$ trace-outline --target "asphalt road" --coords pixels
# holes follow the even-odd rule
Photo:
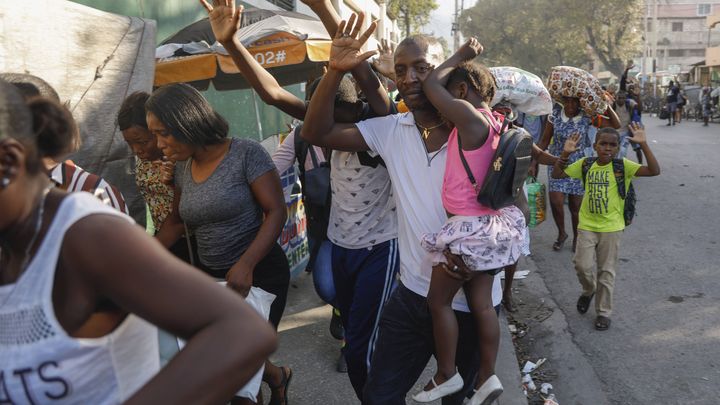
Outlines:
[[[608,331],[598,332],[593,328],[594,304],[586,315],[580,315],[574,307],[581,290],[571,260],[570,242],[560,253],[550,249],[558,233],[551,217],[532,232],[533,261],[540,277],[535,284],[524,279],[520,284],[519,296],[527,316],[530,308],[550,307],[555,312],[544,325],[537,321],[524,339],[530,342],[536,357],[547,357],[558,376],[553,382],[560,404],[720,404],[720,276],[719,272],[720,224],[720,125],[703,126],[690,120],[669,128],[657,118],[644,117],[650,146],[658,158],[662,171],[659,177],[638,179],[634,182],[638,195],[637,216],[623,236],[619,266],[617,273],[612,326]],[[569,221],[565,226],[571,235]],[[543,169],[542,181],[547,180]]]

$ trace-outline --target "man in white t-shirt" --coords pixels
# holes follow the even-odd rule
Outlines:
[[[334,38],[328,73],[319,85],[309,107],[301,135],[311,143],[344,151],[371,151],[377,153],[386,163],[397,205],[400,258],[400,282],[387,303],[380,319],[380,332],[376,342],[368,379],[363,392],[363,404],[405,404],[405,397],[424,369],[434,350],[431,319],[426,300],[432,267],[428,254],[421,247],[419,241],[423,233],[439,231],[447,217],[441,201],[441,189],[447,151],[446,144],[450,130],[422,92],[422,82],[432,69],[442,61],[442,47],[436,39],[421,35],[408,37],[399,44],[395,54],[395,70],[397,87],[411,113],[397,114],[362,121],[356,124],[341,124],[333,121],[333,98],[342,75],[371,55],[359,51],[370,34],[366,31],[358,41],[356,33],[348,26],[343,36]],[[460,330],[457,353],[458,370],[466,383],[463,390],[443,399],[443,404],[460,404],[473,386],[479,363],[477,331],[463,293],[459,292],[453,303]],[[493,305],[499,305],[502,293],[497,278],[493,286]],[[451,258],[453,263],[467,271],[460,258]]]

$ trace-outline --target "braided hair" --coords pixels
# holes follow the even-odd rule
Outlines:
[[[490,103],[495,95],[496,89],[496,83],[494,77],[488,68],[481,64],[469,61],[457,66],[452,72],[449,77],[447,87],[458,82],[465,82],[481,97],[484,102]]]

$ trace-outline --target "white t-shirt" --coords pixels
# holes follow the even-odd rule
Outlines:
[[[400,280],[407,288],[420,295],[427,296],[429,288],[432,265],[429,254],[419,245],[423,233],[438,232],[448,218],[442,204],[441,193],[447,154],[446,144],[438,151],[427,153],[411,112],[364,120],[356,124],[371,150],[381,156],[385,162],[389,173],[397,206],[398,218],[398,239],[400,251]],[[452,306],[456,310],[469,312],[462,288],[455,297]],[[503,295],[498,275],[493,284],[493,306],[500,304]]]
[[[332,201],[327,235],[329,240],[339,246],[350,249],[358,249],[367,248],[397,238],[397,220],[395,200],[388,172],[378,156],[368,152],[351,152],[333,151],[331,159],[331,179]]]

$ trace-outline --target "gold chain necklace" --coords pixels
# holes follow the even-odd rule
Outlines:
[[[425,127],[420,124],[416,122],[415,121],[415,125],[422,131],[421,134],[423,138],[423,139],[427,140],[430,134],[430,131],[440,127],[444,125],[446,123],[442,122],[436,126],[430,127]]]

